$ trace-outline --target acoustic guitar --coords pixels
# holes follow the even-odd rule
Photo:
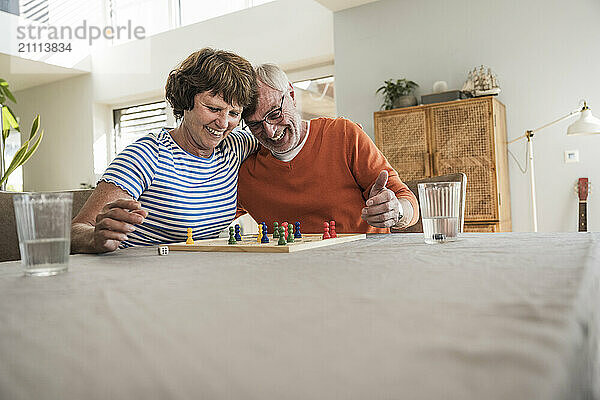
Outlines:
[[[587,202],[589,185],[588,178],[579,178],[577,188],[578,195],[579,201],[578,226],[578,232],[587,232]]]

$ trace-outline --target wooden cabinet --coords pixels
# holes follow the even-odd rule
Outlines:
[[[467,174],[467,189],[464,232],[495,232],[512,230],[508,171],[505,106],[494,97],[479,98],[376,112],[374,116],[375,142],[404,181],[459,172]]]

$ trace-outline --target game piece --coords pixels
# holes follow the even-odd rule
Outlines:
[[[262,244],[269,243],[269,241],[266,224],[264,223],[263,222],[262,231],[261,242]]]
[[[323,239],[330,239],[331,237],[329,231],[329,224],[328,222],[324,222],[323,225],[324,232],[322,238]]]
[[[295,238],[302,238],[302,235],[300,231],[300,223],[298,220],[295,224],[294,235]]]
[[[288,230],[288,225],[289,225],[287,221],[285,221],[281,224],[284,228],[284,237],[286,240],[287,242]]]
[[[281,225],[278,229],[278,241],[277,245],[286,245],[287,243],[286,239],[285,238],[284,227],[282,226]]]
[[[234,227],[229,227],[229,237],[228,244],[230,245],[237,244],[236,237],[235,239]]]
[[[278,222],[274,222],[274,226],[273,237],[274,239],[279,238],[279,235]]]
[[[293,225],[291,224],[288,225],[288,229],[287,242],[290,243],[294,243]]]
[[[332,238],[336,238],[337,236],[335,222],[334,220],[331,220],[329,224],[330,226],[330,237]]]
[[[158,246],[158,255],[164,256],[162,255],[168,255],[169,253],[169,247],[167,246]]]
[[[192,228],[187,228],[187,237],[186,244],[190,245],[195,243],[194,242],[192,236]]]
[[[262,224],[259,223],[258,225],[258,229],[257,242],[259,242],[260,244],[262,237]]]
[[[240,226],[241,225],[237,224],[235,226],[235,237],[236,241],[242,241],[242,238],[240,232]]]

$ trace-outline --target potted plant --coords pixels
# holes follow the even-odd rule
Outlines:
[[[382,93],[384,97],[384,102],[381,107],[381,108],[386,110],[417,105],[417,98],[412,94],[415,88],[419,87],[419,85],[413,81],[405,79],[399,79],[394,82],[392,79],[384,81],[384,85],[377,89],[376,93]]]
[[[6,183],[9,175],[28,160],[34,153],[37,149],[41,141],[43,134],[43,130],[40,131],[36,141],[30,146],[30,144],[38,132],[40,116],[38,114],[33,122],[29,137],[22,145],[15,154],[10,164],[6,168],[5,149],[6,141],[12,130],[20,132],[19,124],[15,115],[8,105],[8,100],[16,104],[16,99],[9,89],[9,83],[5,80],[0,78],[0,126],[2,133],[2,139],[0,149],[0,190],[6,190]]]

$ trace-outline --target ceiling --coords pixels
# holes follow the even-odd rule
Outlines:
[[[66,68],[46,63],[0,53],[0,78],[7,80],[10,85],[10,90],[13,92],[36,86],[58,81],[87,73],[87,71],[71,68]]]
[[[332,11],[340,11],[346,9],[355,7],[374,2],[379,0],[315,0],[319,3]]]
[[[88,71],[71,68],[66,68],[38,61],[30,60],[15,56],[0,53],[0,77],[8,81],[13,92],[61,80],[88,73]],[[333,12],[355,7],[373,2],[378,0],[314,0]]]

